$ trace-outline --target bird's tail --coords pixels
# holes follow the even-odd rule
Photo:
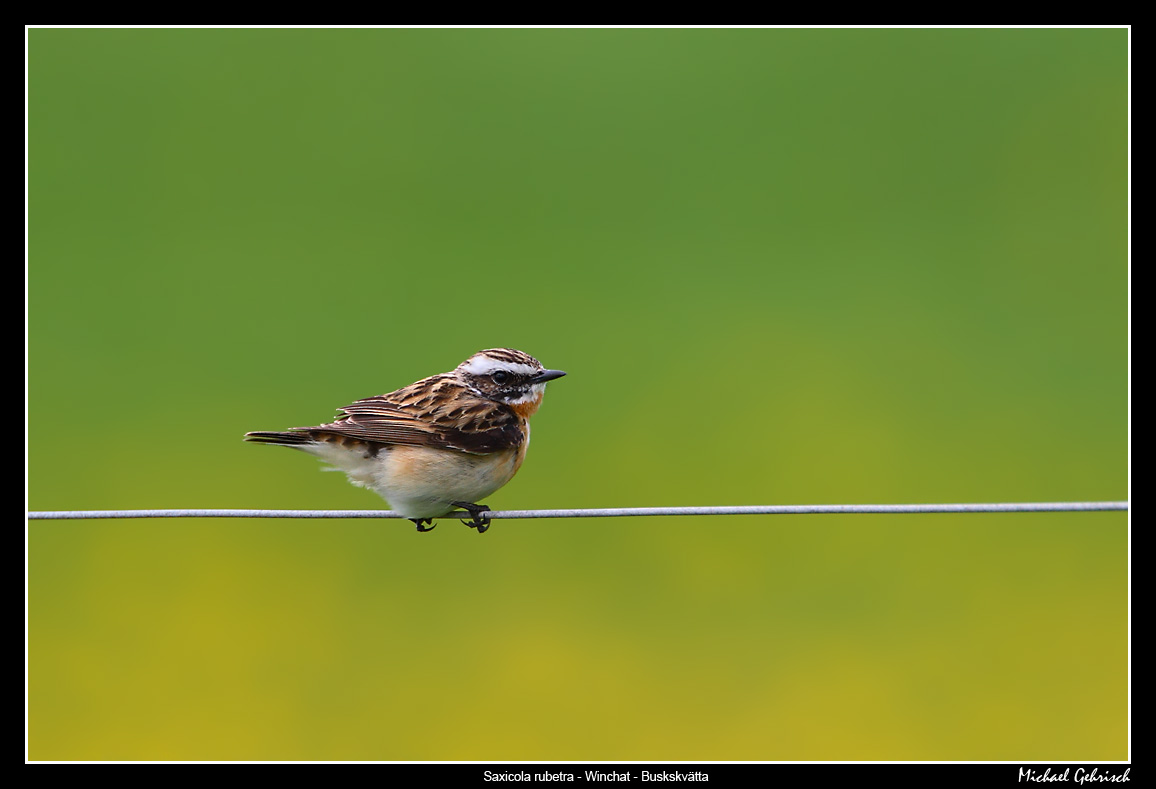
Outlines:
[[[271,431],[254,431],[245,434],[244,440],[249,442],[267,444],[298,447],[312,443],[313,439],[308,432],[300,431],[281,432]]]

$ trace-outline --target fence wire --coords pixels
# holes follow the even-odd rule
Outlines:
[[[1127,501],[1087,501],[1083,502],[975,503],[937,504],[848,504],[674,507],[645,507],[573,509],[503,510],[486,511],[485,515],[492,519],[587,518],[747,515],[838,514],[906,514],[1125,511],[1130,507]],[[29,511],[28,518],[39,520],[164,518],[284,518],[289,519],[404,518],[402,514],[387,510],[170,509],[128,510]],[[445,519],[470,517],[467,511],[455,511],[440,517]]]

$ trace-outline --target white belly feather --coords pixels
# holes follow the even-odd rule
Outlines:
[[[393,446],[381,449],[375,456],[366,457],[365,453],[329,443],[315,443],[301,448],[346,473],[353,484],[373,490],[387,500],[393,510],[408,518],[440,517],[455,508],[451,502],[460,501],[475,503],[489,496],[508,482],[518,469],[526,447],[484,455],[474,455],[455,451],[408,446]]]

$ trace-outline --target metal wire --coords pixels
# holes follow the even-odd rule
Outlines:
[[[1129,507],[1128,501],[1091,501],[1084,502],[917,504],[811,505],[721,506],[687,507],[643,507],[588,509],[556,509],[489,511],[484,514],[492,519],[574,518],[746,515],[823,514],[895,514],[1100,511],[1126,511]],[[331,518],[405,518],[402,514],[386,510],[282,510],[260,509],[155,509],[139,510],[28,511],[28,519],[216,518]],[[464,518],[470,515],[464,511],[455,511],[440,518]]]

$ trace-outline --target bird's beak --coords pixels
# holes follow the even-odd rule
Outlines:
[[[564,371],[557,370],[543,370],[531,379],[532,384],[544,383],[567,375]]]

